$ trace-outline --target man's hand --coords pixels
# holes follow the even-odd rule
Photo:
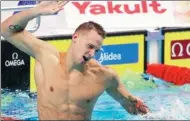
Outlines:
[[[62,10],[63,10],[64,5],[65,5],[70,1],[44,1],[40,2],[40,3],[36,8],[40,13],[40,15],[51,15],[57,13]]]
[[[141,114],[145,114],[151,111],[149,109],[141,100],[137,100],[136,106],[137,110],[138,113]]]
[[[41,49],[50,51],[57,54],[57,50],[52,46],[49,44],[43,44],[46,42],[40,40],[34,36],[29,32],[25,30],[26,27],[29,21],[41,15],[49,15],[54,14],[58,12],[63,9],[63,6],[69,2],[67,1],[55,1],[51,0],[53,1],[44,1],[40,2],[40,4],[35,7],[23,11],[13,15],[9,17],[1,23],[1,36],[3,36],[5,40],[6,40],[14,46],[20,50],[24,52],[29,55],[38,60],[40,59],[40,52],[43,50]]]
[[[136,97],[131,97],[130,95],[129,100],[131,100],[131,104],[132,102],[134,106],[135,109],[136,107],[135,111],[136,110],[135,112],[138,114],[145,114],[151,111],[150,110],[145,104],[144,104],[142,100]]]

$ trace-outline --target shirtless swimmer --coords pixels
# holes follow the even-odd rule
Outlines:
[[[103,41],[105,37],[105,32],[103,28],[98,24],[92,21],[83,23],[78,27],[72,36],[72,42],[68,50],[65,54],[61,53],[53,46],[49,44],[44,41],[40,40],[24,29],[28,22],[36,17],[43,15],[50,15],[59,12],[63,8],[67,1],[44,1],[35,7],[21,12],[14,15],[8,18],[1,23],[1,33],[4,38],[11,44],[27,54],[35,58],[35,78],[37,89],[37,106],[39,118],[41,120],[86,120],[91,119],[91,115],[95,104],[99,96],[105,91],[123,106],[129,113],[134,114],[145,114],[149,112],[148,108],[141,100],[134,96],[129,93],[119,79],[115,71],[108,67],[100,65],[93,57],[98,50],[100,50]]]

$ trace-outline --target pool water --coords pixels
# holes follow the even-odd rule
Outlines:
[[[149,120],[190,120],[190,85],[188,84],[181,86],[175,86],[158,79],[154,78],[154,81],[146,80],[141,80],[141,82],[133,80],[132,79],[125,82],[127,90],[133,94],[141,98],[144,102],[151,109],[151,113],[144,115],[132,115],[127,112],[111,97],[105,92],[100,96],[94,108],[92,115],[92,120]],[[29,91],[19,91],[21,90],[12,91],[8,89],[2,89],[1,104],[1,115],[16,117],[16,118],[28,120],[38,120],[36,106],[37,105],[36,100],[36,93],[29,93]],[[139,88],[135,89],[128,86],[131,85]]]

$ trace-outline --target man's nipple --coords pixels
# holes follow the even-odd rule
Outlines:
[[[50,91],[53,92],[54,90],[54,89],[51,85],[50,87]]]

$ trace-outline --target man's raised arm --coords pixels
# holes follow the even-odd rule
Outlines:
[[[46,2],[41,2],[39,5],[35,7],[18,13],[8,18],[4,21],[1,24],[1,37],[2,35],[5,39],[6,40],[14,46],[27,54],[34,57],[34,58],[38,58],[38,55],[41,50],[50,50],[50,52],[56,52],[56,49],[52,46],[38,39],[30,33],[27,31],[25,29],[29,21],[39,16],[44,15],[50,15],[59,12],[67,2],[68,1],[44,1]]]

